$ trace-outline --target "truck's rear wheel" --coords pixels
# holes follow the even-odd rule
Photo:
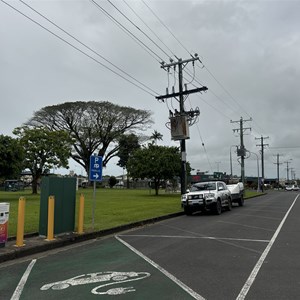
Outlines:
[[[239,206],[243,206],[244,204],[244,198],[242,194],[240,198],[238,201]]]
[[[227,210],[230,211],[232,210],[232,201],[230,197],[228,200],[228,203]]]

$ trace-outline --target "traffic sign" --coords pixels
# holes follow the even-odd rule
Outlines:
[[[92,155],[94,156],[90,156],[90,163],[89,180],[92,181],[102,181],[102,157],[100,156]]]

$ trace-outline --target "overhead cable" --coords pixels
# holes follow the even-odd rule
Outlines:
[[[157,94],[159,94],[141,82],[125,71],[123,70],[119,67],[111,62],[103,56],[96,51],[91,48],[74,36],[55,23],[45,16],[36,10],[31,6],[22,0],[18,0],[21,2],[36,13],[42,17],[57,28],[59,29],[72,38],[80,44],[85,47],[92,52],[98,56],[117,69],[121,72],[135,81],[147,89],[148,89],[154,93]]]
[[[156,42],[152,39],[139,27],[131,20],[114,4],[109,0],[106,0],[124,17],[124,18],[145,36],[158,48],[168,57],[169,57],[169,54],[164,51]]]
[[[128,79],[114,70],[110,68],[82,50],[69,42],[55,33],[44,26],[30,17],[19,10],[10,4],[3,0],[0,0],[2,2],[23,16],[43,29],[57,38],[81,53],[94,61],[100,65],[123,79],[128,82],[152,96],[155,97],[155,95],[138,85],[134,82]]]
[[[118,21],[101,6],[94,0],[90,0],[95,6],[111,20],[117,24],[120,27],[136,41],[143,49],[147,50],[148,53],[151,53],[151,56],[159,63],[160,63],[164,60],[148,46],[123,25]]]

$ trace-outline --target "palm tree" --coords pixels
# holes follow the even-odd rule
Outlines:
[[[154,130],[154,131],[150,137],[150,138],[153,142],[154,145],[154,142],[156,146],[157,145],[157,141],[160,140],[164,140],[162,139],[163,135],[156,130]]]

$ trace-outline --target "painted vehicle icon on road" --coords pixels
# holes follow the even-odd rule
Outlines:
[[[61,281],[59,281],[43,285],[39,290],[49,290],[50,288],[53,290],[59,290],[66,289],[71,286],[83,285],[87,284],[98,283],[100,282],[104,284],[98,286],[91,291],[94,294],[103,294],[114,295],[123,294],[135,291],[134,287],[120,288],[114,288],[104,292],[99,291],[101,288],[112,285],[119,284],[126,282],[134,281],[143,279],[149,277],[151,273],[143,272],[120,272],[109,271],[105,272],[101,272],[84,274],[77,276]]]

